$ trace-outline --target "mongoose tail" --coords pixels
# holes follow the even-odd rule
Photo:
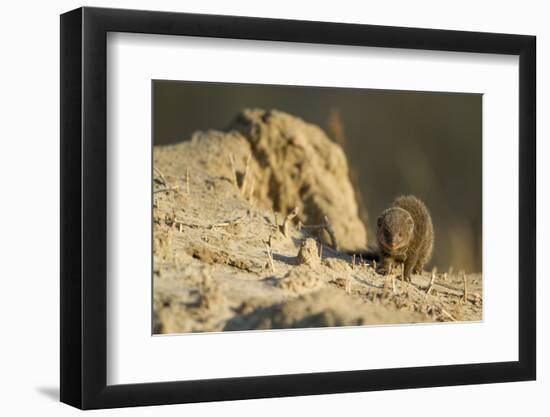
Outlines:
[[[381,255],[379,250],[375,248],[367,248],[367,250],[365,251],[360,251],[346,252],[347,254],[351,256],[355,255],[356,259],[361,258],[365,261],[371,262],[374,261],[378,263],[379,263],[381,259]]]

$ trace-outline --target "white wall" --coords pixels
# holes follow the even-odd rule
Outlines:
[[[0,130],[2,142],[0,165],[3,198],[0,207],[0,233],[2,269],[0,298],[2,342],[0,346],[0,407],[3,415],[25,415],[34,411],[50,415],[75,415],[77,411],[57,402],[58,382],[58,350],[59,196],[59,127],[59,13],[81,6],[80,2],[65,0],[54,2],[6,2],[2,5],[1,48]],[[378,1],[374,2],[343,0],[322,3],[310,1],[206,0],[190,2],[159,0],[97,1],[87,0],[86,5],[116,7],[318,20],[530,34],[538,36],[538,75],[539,161],[549,161],[550,149],[547,143],[548,125],[542,118],[546,98],[550,96],[549,84],[542,73],[548,72],[550,29],[544,1],[456,1],[451,4],[440,1]],[[548,415],[550,407],[545,397],[550,390],[550,368],[547,356],[550,333],[546,320],[550,317],[550,307],[541,302],[550,285],[543,273],[539,272],[538,342],[539,361],[537,382],[291,398],[102,411],[94,415],[195,415],[272,415],[310,413],[329,416],[373,414],[419,416],[439,415],[454,416],[496,414]],[[539,166],[539,212],[550,212],[550,194],[540,185],[549,179],[550,168]],[[550,221],[539,215],[539,260],[550,250]]]

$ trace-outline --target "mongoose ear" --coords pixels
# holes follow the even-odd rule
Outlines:
[[[414,226],[414,222],[412,218],[410,217],[407,218],[407,222],[410,226]]]

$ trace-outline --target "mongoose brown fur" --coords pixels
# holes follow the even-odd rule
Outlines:
[[[410,282],[412,273],[421,273],[424,267],[430,259],[432,254],[434,241],[434,233],[431,215],[423,202],[414,196],[402,196],[395,199],[392,206],[382,212],[377,221],[377,237],[379,248],[379,256],[382,268],[386,273],[390,272],[392,265],[403,264],[405,280]]]

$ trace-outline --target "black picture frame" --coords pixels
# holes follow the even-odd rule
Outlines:
[[[336,393],[532,380],[536,378],[536,196],[536,38],[532,36],[304,21],[96,8],[84,7],[61,15],[61,295],[61,379],[61,401],[79,408],[88,409]],[[519,361],[506,362],[264,376],[107,386],[106,300],[107,296],[107,180],[106,41],[108,32],[122,32],[278,41],[515,55],[519,58]]]

